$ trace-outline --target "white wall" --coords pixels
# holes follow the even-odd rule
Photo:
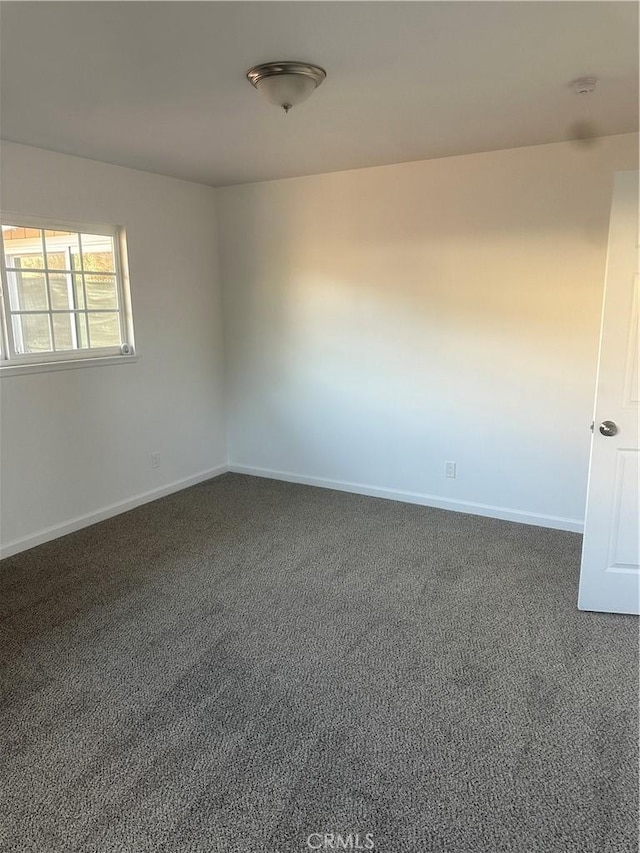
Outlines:
[[[607,231],[613,171],[637,167],[637,134],[577,143],[563,143],[227,188],[217,191],[226,345],[231,467],[311,482],[346,483],[348,488],[393,496],[395,489],[409,499],[579,530],[583,519]],[[458,479],[444,479],[445,459],[457,462]]]
[[[10,553],[221,470],[227,462],[223,381],[222,322],[217,266],[220,259],[224,284],[230,459],[234,468],[270,474],[577,529],[582,522],[612,174],[637,165],[637,135],[624,135],[580,146],[565,143],[214,190],[206,187],[8,143],[1,145],[2,207],[17,213],[120,224],[127,228],[138,362],[0,378],[0,485],[3,552]],[[444,479],[444,460],[457,461],[458,479]],[[160,451],[162,467],[151,470],[149,452]],[[221,256],[216,247],[216,205]]]
[[[9,553],[169,490],[215,472],[227,459],[224,410],[222,332],[215,232],[214,190],[207,187],[8,143],[2,145],[2,208],[13,212],[79,221],[106,222],[126,227],[138,362],[0,378],[1,419],[0,466],[3,551]],[[152,471],[149,452],[161,452],[161,468]]]

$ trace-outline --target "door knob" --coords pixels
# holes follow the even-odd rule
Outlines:
[[[600,433],[604,436],[610,437],[616,435],[618,430],[617,426],[614,421],[606,420],[600,424],[599,429]]]

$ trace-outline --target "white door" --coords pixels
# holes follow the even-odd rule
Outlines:
[[[616,173],[610,224],[591,455],[578,605],[580,609],[620,613],[639,613],[640,607],[639,479],[638,291],[639,285],[638,172]]]

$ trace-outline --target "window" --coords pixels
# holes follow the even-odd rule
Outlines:
[[[121,232],[116,227],[71,225],[2,214],[1,238],[2,272],[2,339],[0,367],[73,361],[133,354],[133,328],[124,262],[124,242]]]

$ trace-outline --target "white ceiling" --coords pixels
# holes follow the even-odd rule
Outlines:
[[[632,2],[451,2],[3,2],[1,9],[1,134],[4,139],[218,186],[631,131],[638,129],[638,5]],[[324,66],[329,76],[320,89],[288,115],[265,101],[245,80],[245,70],[259,62],[286,59],[306,60]],[[600,82],[593,96],[577,96],[567,83],[583,75],[596,75]]]

